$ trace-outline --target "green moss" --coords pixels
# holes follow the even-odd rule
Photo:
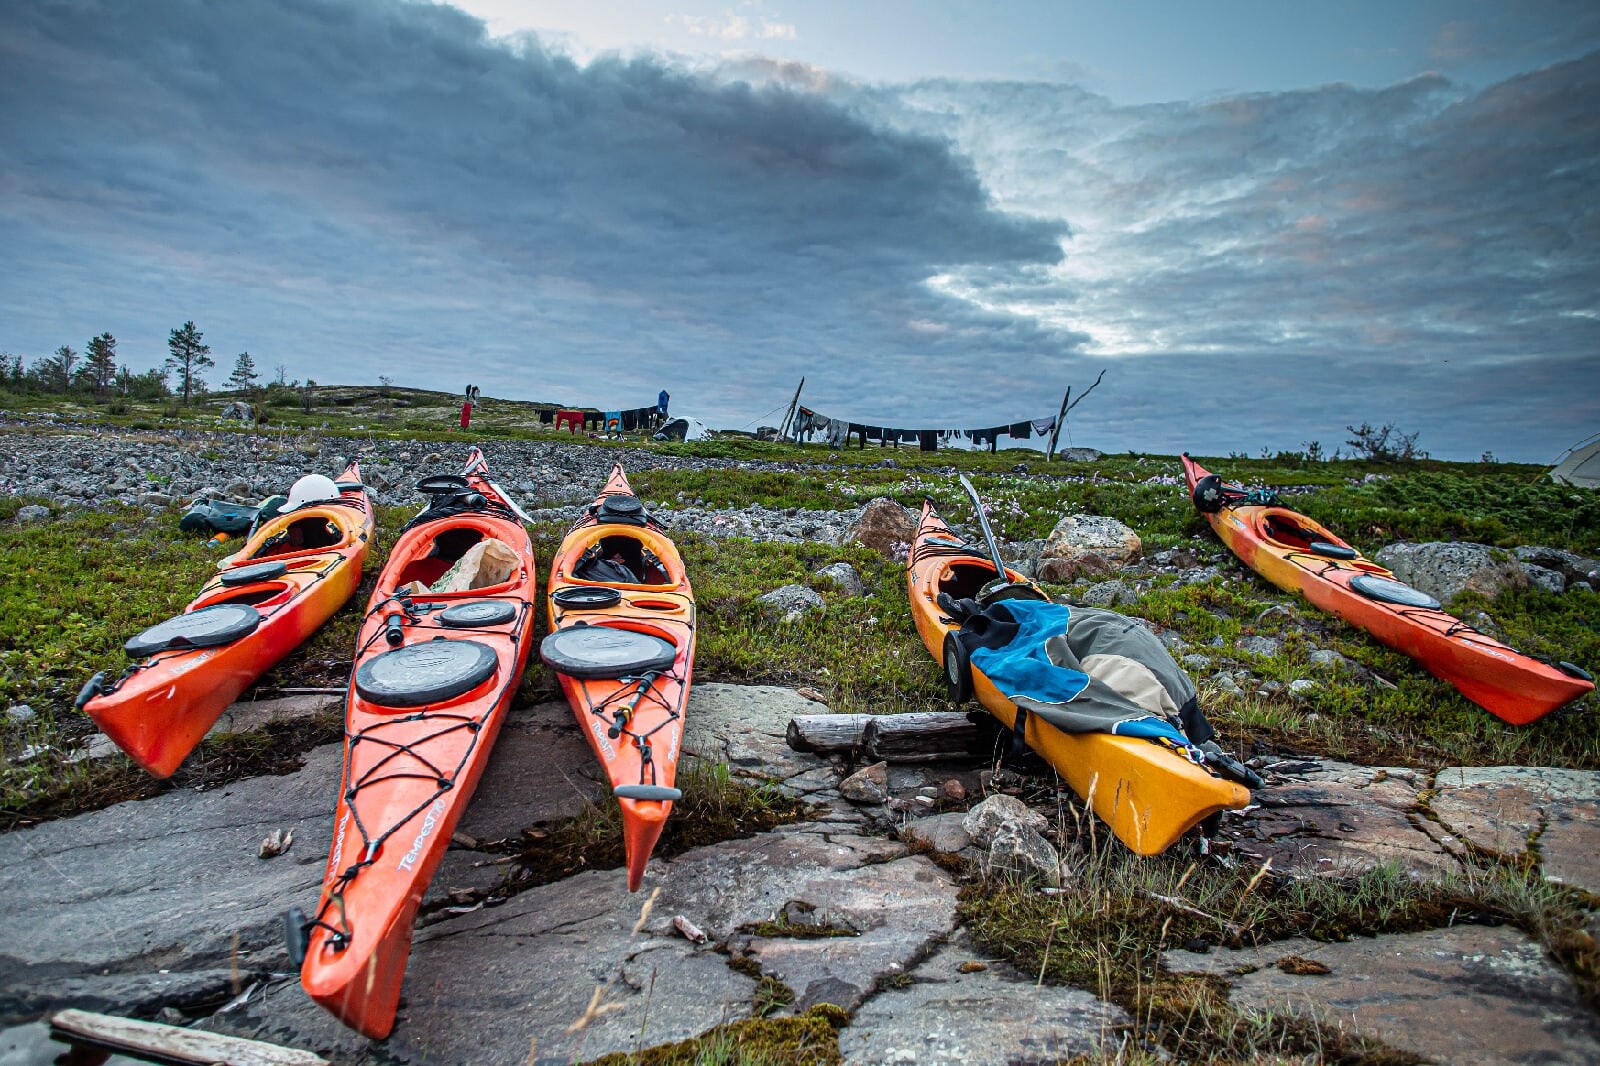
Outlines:
[[[676,782],[684,796],[675,802],[653,854],[666,858],[697,847],[767,831],[805,818],[807,807],[766,784],[752,783],[733,778],[727,765],[698,763],[680,768]],[[524,830],[522,842],[513,850],[518,860],[498,892],[510,894],[559,880],[586,869],[611,869],[621,867],[625,862],[620,811],[614,799],[587,806],[576,818],[536,824]]]
[[[590,1060],[589,1066],[833,1066],[843,1061],[839,1050],[838,1031],[847,1021],[847,1015],[836,1007],[823,1004],[795,1016],[780,1018],[756,1018],[717,1027],[693,1039],[653,1047],[632,1053],[617,1053]]]
[[[753,998],[753,1011],[756,1016],[765,1018],[781,1010],[794,1002],[795,996],[794,990],[778,979],[762,974],[759,979]]]
[[[1158,966],[1159,954],[1178,945],[1219,944],[1238,946],[1302,936],[1324,940],[1434,928],[1462,920],[1512,921],[1543,941],[1572,974],[1586,1000],[1596,1002],[1598,954],[1581,929],[1585,913],[1582,899],[1510,867],[1436,882],[1418,882],[1399,869],[1381,868],[1351,879],[1279,878],[1255,871],[1202,867],[1173,859],[1140,859],[1117,851],[1088,861],[1078,882],[1065,894],[1048,898],[998,881],[970,885],[962,891],[957,915],[980,946],[1045,979],[1085,988],[1124,1007],[1147,1033],[1183,1061],[1242,1061],[1265,1050],[1287,1055],[1311,1054],[1324,1045],[1327,1061],[1372,1062],[1417,1061],[1386,1049],[1325,1031],[1296,1016],[1257,1016],[1229,1006],[1219,980],[1169,975]]]

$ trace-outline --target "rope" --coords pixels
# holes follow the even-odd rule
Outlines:
[[[460,712],[436,712],[425,707],[409,714],[385,718],[353,733],[346,729],[346,766],[353,767],[357,749],[363,742],[390,749],[343,792],[345,806],[360,835],[363,848],[362,856],[342,871],[327,892],[314,917],[308,921],[307,928],[320,927],[328,932],[330,946],[341,951],[348,947],[353,933],[344,907],[344,892],[364,868],[373,864],[383,843],[451,790],[474,754],[485,725],[501,708],[507,693],[519,678],[507,676],[482,717]],[[433,792],[377,836],[372,836],[356,805],[362,789],[382,782],[398,780],[431,780],[436,784]],[[533,604],[518,598],[519,614],[509,633],[499,628],[430,625],[417,618],[407,596],[390,595],[372,607],[365,616],[364,625],[391,603],[400,602],[417,628],[450,628],[456,634],[489,634],[517,641]],[[465,729],[471,736],[454,768],[443,768],[417,749]],[[401,743],[381,735],[385,730],[424,721],[440,721],[441,727],[425,735]],[[358,649],[357,662],[380,638],[387,629],[380,625]],[[332,908],[338,908],[337,926],[325,919]],[[397,761],[408,758],[416,764],[400,767]],[[489,599],[516,599],[502,596]]]
[[[597,703],[588,700],[590,713],[608,724],[608,733],[615,728],[618,737],[631,739],[640,752],[640,784],[656,784],[655,764],[649,738],[681,717],[680,712],[656,689],[656,681],[663,680],[682,683],[683,677],[674,670],[663,673],[654,671],[641,675],[616,678],[625,684]],[[660,710],[665,712],[666,717],[653,727],[642,733],[634,730],[632,726],[638,715],[638,704],[647,697]],[[631,698],[634,704],[625,712],[614,712],[608,722],[606,713],[614,705]],[[584,687],[586,702],[588,699],[588,690],[586,682]],[[635,686],[630,693],[629,686]]]

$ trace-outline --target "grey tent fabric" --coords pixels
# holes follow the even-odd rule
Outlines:
[[[1558,483],[1588,488],[1600,488],[1600,433],[1588,441],[1570,450],[1569,454],[1550,472],[1549,476]]]

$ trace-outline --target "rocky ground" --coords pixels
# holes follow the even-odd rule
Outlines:
[[[428,903],[441,905],[416,937],[397,1032],[379,1045],[344,1030],[303,995],[281,947],[282,910],[313,903],[330,841],[339,746],[312,750],[298,773],[137,802],[0,836],[0,886],[11,910],[0,978],[0,1062],[50,1062],[40,1017],[65,1006],[168,1020],[314,1050],[338,1062],[566,1062],[681,1039],[756,1011],[761,977],[793,991],[784,1013],[828,1001],[853,1012],[840,1044],[847,1063],[1041,1062],[1116,1046],[1133,1020],[1086,991],[1043,985],[976,948],[955,920],[958,883],[950,862],[1001,863],[1008,820],[1036,818],[975,762],[867,768],[885,787],[852,803],[846,767],[789,749],[783,738],[790,717],[823,709],[789,689],[705,684],[694,690],[685,752],[779,786],[814,806],[805,822],[652,862],[642,892],[629,896],[621,870],[593,870],[485,905],[473,896],[500,878],[495,856],[473,846],[579,810],[602,794],[590,754],[571,728],[565,704],[543,704],[513,712]],[[1505,927],[1467,925],[1332,944],[1292,941],[1235,951],[1168,952],[1169,970],[1227,975],[1237,1004],[1310,1012],[1439,1062],[1584,1062],[1600,1058],[1600,1027],[1564,975],[1525,934]],[[1424,877],[1501,857],[1534,863],[1565,884],[1600,893],[1600,774],[1515,768],[1457,768],[1433,775],[1299,759],[1270,765],[1260,807],[1230,817],[1224,834],[1241,860],[1316,878],[1397,860]],[[260,859],[260,841],[275,829],[295,832],[287,854]],[[845,936],[780,935],[773,922],[829,927]],[[613,1010],[572,1032],[597,988]],[[284,701],[271,714],[314,712],[314,701]],[[923,814],[957,795],[973,809]],[[233,720],[247,725],[265,712],[241,706]],[[707,935],[697,944],[680,932],[678,918]],[[1281,966],[1290,957],[1321,966]]]
[[[503,855],[481,845],[581,811],[605,792],[564,703],[515,709],[425,905],[395,1036],[376,1045],[343,1029],[300,992],[280,940],[283,910],[314,903],[330,841],[340,746],[312,749],[298,772],[167,794],[0,835],[0,886],[12,910],[0,947],[0,1065],[53,1061],[42,1017],[69,1006],[180,1023],[300,1047],[349,1063],[570,1062],[690,1037],[727,1021],[833,1002],[852,1013],[839,1041],[847,1063],[1045,1062],[1115,1049],[1137,1025],[1121,1008],[1081,990],[1044,984],[980,950],[956,918],[961,878],[984,872],[1032,875],[1042,891],[1075,878],[1054,831],[984,761],[855,767],[791,750],[783,738],[790,718],[826,709],[791,689],[700,684],[689,705],[685,754],[777,786],[812,806],[805,821],[652,862],[641,894],[628,895],[621,870],[595,870],[505,896]],[[1338,877],[1392,863],[1423,879],[1513,864],[1600,898],[1600,773],[1531,767],[1454,767],[1432,772],[1294,757],[1257,760],[1268,782],[1251,808],[1226,818],[1213,859],[1298,877]],[[1600,1062],[1600,1022],[1537,941],[1510,927],[1453,923],[1438,929],[1329,944],[1285,940],[1253,948],[1166,952],[1167,971],[1222,976],[1238,1006],[1308,1013],[1437,1062]],[[251,501],[356,457],[381,503],[411,504],[415,478],[457,461],[454,448],[429,443],[286,440],[229,434],[0,434],[0,491],[49,501],[26,521],[108,500],[159,508],[202,494]],[[1082,603],[1129,603],[1158,576],[1199,583],[1238,567],[1210,543],[1141,556],[1131,530],[1097,519],[1004,550],[1021,570],[1076,585]],[[777,466],[545,443],[493,441],[486,449],[508,488],[542,520],[569,521],[616,461],[689,468]],[[669,527],[762,540],[863,541],[891,554],[908,537],[898,508],[717,510],[674,499],[653,502]],[[1593,560],[1552,552],[1468,560],[1437,579],[1463,582],[1483,570],[1592,595]],[[1199,647],[1167,633],[1175,658],[1217,688],[1260,691],[1267,684],[1248,665],[1272,646]],[[237,705],[217,727],[243,733],[273,718],[325,712],[325,696]],[[814,610],[805,585],[772,591],[775,618]],[[1438,553],[1410,553],[1414,584],[1432,581]],[[259,858],[263,838],[292,829],[287,853]],[[1324,648],[1310,661],[1328,671],[1359,669]],[[597,990],[609,1009],[575,1030]],[[829,577],[848,589],[848,566]]]

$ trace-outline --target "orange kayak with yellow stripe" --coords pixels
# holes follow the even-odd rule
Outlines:
[[[339,498],[304,505],[267,520],[237,553],[225,560],[184,612],[132,638],[125,647],[138,661],[121,677],[112,681],[98,673],[81,691],[77,703],[120,748],[151,774],[164,778],[171,775],[233,701],[258,678],[324,624],[356,592],[375,528],[372,500],[360,482],[360,467],[352,462],[338,478]]]
[[[463,474],[425,478],[419,485],[431,502],[401,533],[375,586],[360,631],[348,699],[344,767],[331,850],[317,909],[310,921],[292,910],[287,932],[307,995],[350,1027],[378,1039],[393,1029],[418,909],[474,791],[530,656],[536,599],[536,556],[519,507],[490,480],[483,455],[473,448]]]
[[[1140,855],[1156,855],[1166,850],[1191,828],[1221,810],[1243,808],[1251,801],[1248,788],[1215,774],[1173,750],[1143,738],[1099,732],[1070,733],[1030,714],[1024,723],[1025,743],[1044,758],[1124,844]],[[925,502],[907,563],[907,580],[911,611],[924,646],[942,664],[952,691],[966,693],[970,674],[970,695],[1009,729],[1016,727],[1020,711],[981,670],[965,662],[954,636],[960,626],[937,602],[941,592],[957,599],[975,597],[996,575],[995,565],[985,554],[956,537],[929,502]],[[1017,585],[1031,585],[1017,572],[1007,569],[1005,579]]]
[[[1464,696],[1512,724],[1525,725],[1594,690],[1594,683],[1575,665],[1544,663],[1486,635],[1441,608],[1436,599],[1398,581],[1390,570],[1368,559],[1315,520],[1279,504],[1269,495],[1252,494],[1230,485],[1185,454],[1180,457],[1191,498],[1223,543],[1251,569],[1284,591],[1300,593],[1314,605],[1371,634],[1377,640],[1415,659],[1429,672],[1457,688]]]
[[[618,463],[598,497],[565,537],[553,565],[547,593],[551,632],[541,645],[541,657],[556,673],[582,733],[604,767],[621,809],[629,891],[637,890],[674,801],[681,796],[674,783],[694,660],[696,612],[694,594],[675,544],[643,508]]]

